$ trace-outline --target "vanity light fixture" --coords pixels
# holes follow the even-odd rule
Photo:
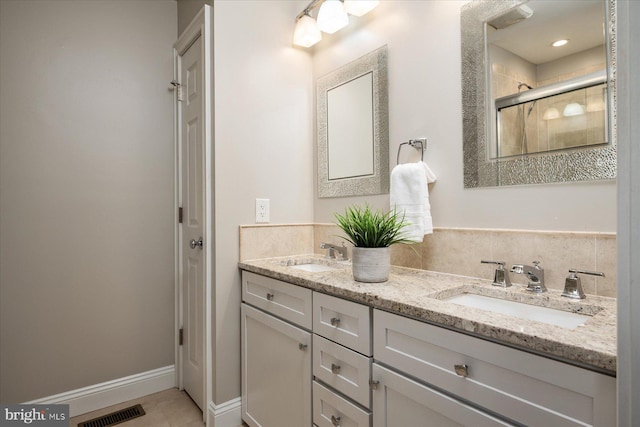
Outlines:
[[[325,0],[320,7],[317,19],[318,26],[324,33],[332,34],[348,25],[349,21],[348,15],[341,0]]]
[[[320,41],[322,37],[320,30],[316,21],[309,15],[307,10],[305,10],[302,16],[297,19],[293,39],[293,44],[308,48]]]
[[[322,37],[320,31],[331,34],[348,25],[349,21],[348,15],[361,16],[374,9],[381,2],[378,0],[312,0],[302,12],[297,15],[293,39],[293,44],[308,48],[320,41]],[[320,6],[317,17],[317,22],[311,15],[311,10]]]
[[[554,41],[552,44],[553,47],[560,47],[565,45],[569,42],[568,41],[567,39],[559,39],[561,40]]]
[[[344,0],[344,8],[347,13],[358,17],[362,16],[377,7],[380,2],[379,0]]]

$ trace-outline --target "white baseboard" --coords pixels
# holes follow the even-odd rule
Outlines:
[[[208,427],[235,427],[242,424],[241,415],[241,398],[239,397],[217,405],[213,402],[210,402],[208,406]]]
[[[24,403],[29,404],[69,404],[71,417],[107,407],[172,388],[176,386],[175,365],[169,366],[94,385],[35,400]]]

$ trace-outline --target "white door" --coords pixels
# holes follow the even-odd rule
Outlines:
[[[182,165],[181,182],[182,206],[183,210],[181,251],[182,255],[182,307],[183,329],[182,362],[183,387],[200,408],[204,408],[205,338],[205,291],[206,269],[204,243],[206,222],[205,211],[205,142],[202,131],[205,108],[203,91],[203,72],[201,48],[202,37],[198,37],[180,58],[179,95],[182,100],[178,102],[180,115],[181,161]]]

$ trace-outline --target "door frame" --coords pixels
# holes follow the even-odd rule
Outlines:
[[[212,66],[211,43],[211,6],[205,4],[174,44],[173,49],[174,72],[172,77],[176,82],[180,76],[180,58],[197,39],[201,37],[201,52],[203,75],[204,112],[201,131],[205,148],[204,171],[204,204],[205,208],[203,256],[205,272],[204,276],[205,280],[204,340],[204,372],[203,385],[204,389],[203,416],[206,425],[208,425],[208,406],[212,399],[212,380],[211,376],[212,358],[211,333],[213,258],[213,202],[212,161],[213,157],[212,138]],[[178,207],[182,206],[182,168],[181,109],[178,102],[178,90],[175,90],[174,105],[174,210],[175,226],[174,230],[175,294],[175,321],[174,325],[176,376],[176,384],[179,389],[183,389],[183,353],[178,338],[184,315],[182,308],[183,298],[182,261],[182,230],[178,215]]]

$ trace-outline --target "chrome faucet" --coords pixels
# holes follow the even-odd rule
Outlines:
[[[347,248],[344,242],[342,242],[342,246],[339,246],[328,243],[323,243],[319,244],[321,249],[327,249],[326,259],[327,258],[341,260],[347,260]],[[336,252],[338,252],[339,256],[336,256]]]
[[[539,266],[539,261],[533,261],[532,263],[534,266],[519,264],[513,265],[510,271],[514,273],[526,275],[528,279],[527,290],[533,292],[538,293],[542,293],[547,291],[544,281],[544,269]]]

